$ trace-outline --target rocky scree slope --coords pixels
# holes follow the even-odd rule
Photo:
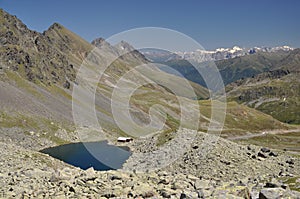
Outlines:
[[[46,155],[19,147],[12,142],[1,142],[2,150],[1,149],[0,197],[7,198],[13,197],[20,198],[42,198],[46,197],[57,198],[80,198],[85,197],[94,198],[216,198],[299,198],[300,179],[299,170],[300,162],[298,157],[283,151],[276,151],[251,145],[247,146],[238,145],[220,138],[205,159],[201,158],[200,147],[204,134],[199,133],[199,137],[194,142],[191,149],[187,150],[184,156],[180,158],[165,169],[143,173],[123,170],[99,172],[91,168],[85,171],[71,166]],[[139,140],[131,146],[135,152],[155,150],[151,141]]]

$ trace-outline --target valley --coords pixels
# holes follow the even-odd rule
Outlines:
[[[195,53],[185,53],[179,52],[175,55],[167,52],[151,50],[139,51],[124,40],[112,45],[102,38],[96,38],[90,43],[58,23],[53,23],[43,34],[30,29],[18,18],[0,8],[0,198],[216,198],[300,198],[300,58],[300,50],[286,46],[270,48],[257,48],[247,49],[236,47],[229,49],[220,48],[213,52],[200,50]],[[206,83],[192,63],[196,63],[210,71],[210,62],[215,62],[223,80],[225,93],[207,88]],[[86,163],[81,167],[72,163],[68,164],[50,153],[42,153],[54,146],[60,154],[76,159],[78,153],[83,152],[84,147],[88,149],[90,144],[94,148],[90,151],[91,158],[84,153],[77,162]],[[103,157],[104,167],[88,166],[88,161],[98,156]],[[121,161],[116,169],[104,164],[108,157]],[[129,149],[125,156],[115,151],[117,146]],[[118,137],[130,137],[134,141],[122,143],[118,142]],[[170,67],[183,75],[179,76],[166,69]]]

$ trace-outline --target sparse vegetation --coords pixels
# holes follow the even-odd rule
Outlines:
[[[24,89],[26,91],[31,94],[35,97],[40,98],[38,99],[43,99],[44,96],[39,93],[33,84],[29,82],[19,75],[18,73],[10,71],[6,71],[6,74],[9,80],[14,82],[18,88]]]
[[[283,177],[285,178],[280,178],[280,180],[282,180],[285,184],[289,185],[290,189],[296,191],[300,192],[300,185],[299,178],[297,177]]]
[[[293,124],[300,124],[300,105],[299,101],[300,97],[300,83],[298,79],[300,75],[297,73],[293,73],[282,77],[278,79],[273,79],[265,78],[262,80],[255,79],[251,80],[245,80],[240,86],[232,87],[228,95],[230,100],[234,100],[240,103],[242,103],[272,116],[282,122]]]

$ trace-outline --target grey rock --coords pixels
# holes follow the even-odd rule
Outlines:
[[[263,147],[262,149],[261,147],[261,152],[266,153],[270,152],[270,149],[268,148]]]
[[[261,158],[267,158],[267,157],[264,153],[260,152],[258,152],[257,156]]]
[[[269,156],[277,157],[278,155],[278,153],[271,151],[269,154]]]
[[[198,190],[205,189],[209,189],[211,187],[210,182],[209,180],[199,180],[198,178],[194,184],[195,189]]]
[[[284,189],[280,188],[265,188],[261,190],[259,194],[259,199],[276,199],[283,198],[285,191]]]

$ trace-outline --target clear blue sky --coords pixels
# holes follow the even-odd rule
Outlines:
[[[90,41],[97,37],[107,38],[114,34],[133,28],[149,26],[161,27],[173,29],[181,32],[193,38],[201,44],[205,49],[213,49],[219,47],[231,47],[234,45],[239,45],[243,47],[264,46],[290,45],[294,47],[300,47],[300,0],[249,0],[245,1],[241,0],[205,0],[207,1],[195,0],[180,1],[172,0],[110,0],[105,1],[97,0],[84,0],[86,1],[68,0],[0,0],[0,7],[12,14],[18,17],[30,28],[41,32],[45,30],[54,22],[58,22],[87,40]]]

